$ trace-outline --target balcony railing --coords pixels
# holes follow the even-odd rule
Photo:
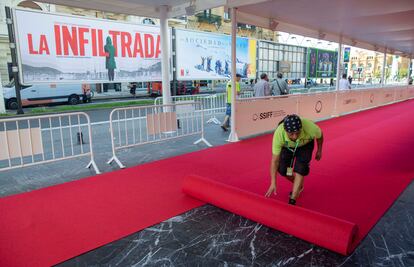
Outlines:
[[[219,26],[221,26],[222,21],[222,17],[217,15],[212,14],[203,12],[202,12],[195,15],[197,18],[198,22],[203,23],[215,24]]]
[[[247,30],[254,31],[256,30],[256,26],[247,24],[238,23],[238,27],[242,30]]]

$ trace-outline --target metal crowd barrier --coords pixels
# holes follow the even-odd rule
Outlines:
[[[172,103],[184,103],[190,101],[199,101],[203,103],[204,113],[207,118],[207,123],[221,124],[221,123],[216,116],[218,114],[224,114],[226,110],[226,97],[227,97],[226,93],[217,93],[213,94],[206,94],[186,95],[172,96]],[[242,90],[237,99],[242,99],[254,97],[253,91],[246,90]],[[157,97],[154,101],[154,105],[159,105],[163,104],[162,101],[162,97]]]
[[[113,110],[110,115],[110,130],[112,146],[112,158],[106,163],[110,164],[115,161],[120,168],[125,168],[117,156],[116,152],[122,149],[179,138],[187,136],[197,135],[201,135],[200,139],[194,142],[195,145],[203,141],[208,147],[212,145],[205,139],[204,132],[204,119],[203,102],[198,102],[191,100],[182,100],[178,103],[169,105],[160,105],[136,107],[118,108]]]
[[[238,96],[239,99],[250,98],[254,97],[254,93],[253,91],[245,90],[246,91],[241,91],[241,92]]]
[[[92,167],[98,175],[100,172],[95,162],[93,150],[91,126],[88,114],[80,112],[62,114],[52,115],[34,116],[18,118],[0,119],[0,171],[14,169],[29,166],[86,156],[90,156],[90,161],[86,168]]]
[[[171,96],[172,104],[185,103],[189,101],[197,101],[202,103],[204,110],[204,115],[208,118],[207,123],[211,123],[220,124],[220,122],[215,115],[225,113],[226,107],[226,93],[217,93],[215,94],[207,94],[187,95]],[[157,97],[154,101],[154,105],[162,105],[162,97]]]

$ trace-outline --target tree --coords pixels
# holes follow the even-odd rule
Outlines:
[[[406,68],[401,68],[398,73],[398,79],[400,79],[407,78],[408,76],[408,69]]]
[[[379,70],[375,70],[377,71],[374,71],[374,77],[377,78],[381,78],[382,74],[383,73]]]

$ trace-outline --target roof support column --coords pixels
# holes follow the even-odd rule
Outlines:
[[[237,8],[231,8],[231,80],[231,84],[232,84],[231,88],[232,92],[231,99],[231,131],[228,140],[230,142],[239,142],[238,136],[236,132],[236,70],[236,45],[237,23]]]
[[[169,56],[170,52],[169,47],[169,38],[167,12],[168,14],[168,6],[164,5],[159,7],[160,13],[160,28],[161,50],[161,56],[162,78],[162,89],[163,105],[171,104],[171,98],[170,81],[169,77],[170,73],[169,68]]]
[[[336,89],[338,92],[339,88],[339,83],[341,76],[342,64],[342,36],[339,37],[338,48],[338,55],[337,62],[336,79]]]
[[[386,64],[387,50],[388,49],[385,49],[384,54],[383,63],[381,77],[381,86],[384,86],[386,84],[385,79],[385,75],[386,77],[385,72]]]

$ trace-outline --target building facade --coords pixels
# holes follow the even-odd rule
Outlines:
[[[10,65],[11,59],[6,21],[5,6],[14,7],[23,7],[48,12],[53,12],[99,18],[131,22],[139,24],[146,24],[159,25],[158,19],[111,13],[64,6],[39,3],[32,1],[10,0],[5,0],[0,3],[0,72],[3,83],[7,83],[9,79],[8,65]],[[228,10],[223,7],[213,9],[200,12],[192,16],[169,20],[169,27],[183,28],[201,31],[229,34],[231,33],[231,20]],[[238,36],[268,40],[277,40],[277,35],[272,31],[263,29],[253,26],[242,24],[238,24]]]
[[[384,54],[382,53],[355,48],[351,48],[350,59],[348,65],[348,70],[347,75],[352,77],[354,82],[359,83],[380,83],[382,73]],[[387,55],[385,70],[385,74],[386,82],[398,82],[408,78],[410,63],[410,59],[392,55]]]
[[[250,25],[238,24],[238,36],[262,40],[259,44],[258,51],[259,58],[257,64],[259,74],[266,71],[270,78],[275,78],[277,72],[282,71],[288,79],[299,79],[306,76],[306,47],[312,43],[311,38],[302,37],[301,46],[289,44],[294,41],[298,42],[298,35],[287,35],[287,40],[282,40],[284,34]],[[48,12],[53,12],[113,20],[125,21],[140,24],[148,24],[159,25],[158,19],[119,14],[55,5],[34,2],[34,1],[5,0],[0,2],[0,68],[1,80],[6,84],[9,80],[9,74],[8,65],[10,65],[11,59],[4,6],[29,8]],[[223,7],[200,12],[192,16],[178,18],[169,20],[170,27],[225,34],[231,34],[231,19],[229,10]],[[350,62],[347,65],[348,76],[352,76],[354,80],[361,83],[378,82],[381,77],[383,54],[355,48],[351,48]],[[389,55],[386,62],[387,78],[397,80],[407,76],[409,69],[409,59]],[[393,59],[398,61],[397,65],[392,63]],[[278,43],[280,37],[284,44]],[[315,45],[320,46],[321,40]],[[117,87],[117,91],[122,90]]]

